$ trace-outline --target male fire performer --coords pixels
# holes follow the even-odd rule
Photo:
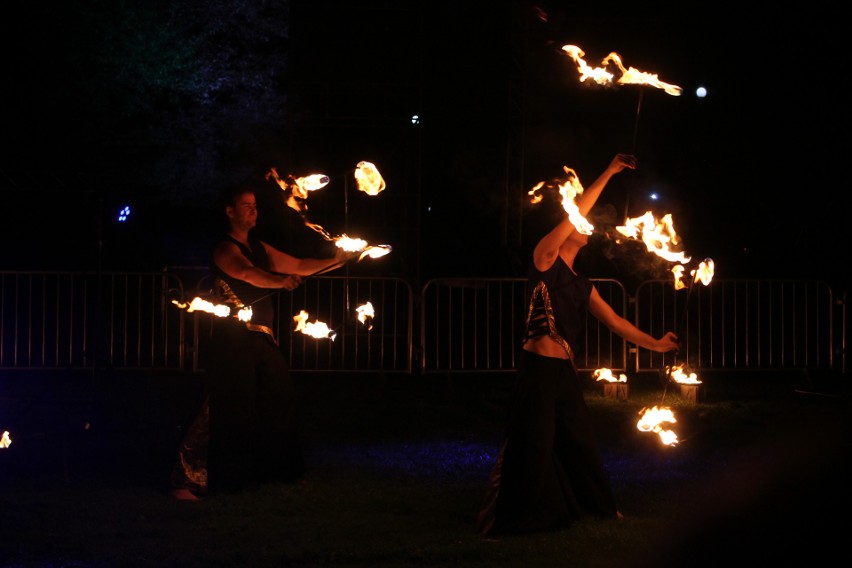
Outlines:
[[[621,518],[603,464],[573,359],[580,335],[582,310],[586,309],[612,331],[628,341],[657,352],[666,352],[678,348],[677,336],[670,331],[657,339],[643,332],[615,312],[603,299],[590,281],[574,271],[574,259],[590,238],[578,230],[567,215],[536,244],[528,282],[530,297],[525,338],[503,443],[491,474],[486,502],[477,519],[478,527],[483,536],[551,530],[561,528],[584,516]],[[580,214],[585,218],[613,175],[627,168],[636,169],[636,158],[619,153],[589,188],[580,194],[576,204]]]
[[[251,320],[246,322],[235,317],[213,318],[213,329],[207,352],[207,399],[181,445],[178,462],[172,474],[172,495],[178,499],[193,500],[205,493],[238,491],[258,484],[278,482],[291,483],[302,478],[305,468],[298,432],[296,394],[287,362],[274,337],[272,291],[279,289],[292,291],[302,283],[302,277],[341,267],[352,254],[338,248],[334,257],[325,259],[297,258],[281,251],[256,237],[252,230],[256,226],[258,213],[255,192],[251,186],[241,185],[227,189],[223,208],[228,221],[228,233],[213,249],[211,273],[217,290],[232,308],[232,314],[245,307],[251,307]]]

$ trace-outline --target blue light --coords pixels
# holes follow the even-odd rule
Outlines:
[[[125,206],[119,210],[118,217],[118,221],[121,222],[125,222],[128,218],[130,214],[130,208],[129,206]]]

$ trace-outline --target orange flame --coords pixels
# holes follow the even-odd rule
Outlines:
[[[377,195],[386,188],[386,183],[373,163],[366,161],[362,161],[357,164],[354,174],[359,190],[369,195],[373,196]]]
[[[571,45],[565,45],[561,48],[572,57],[577,65],[580,73],[580,82],[584,82],[588,79],[591,79],[597,83],[603,85],[611,84],[614,75],[604,68],[592,68],[582,59],[585,53],[582,49],[577,46]]]
[[[655,406],[650,409],[644,408],[638,413],[642,416],[637,423],[637,427],[640,431],[657,433],[663,444],[671,446],[678,443],[677,436],[673,431],[668,429],[663,426],[664,423],[676,423],[677,421],[672,411],[669,407],[659,407]]]
[[[282,177],[278,174],[277,169],[273,167],[266,174],[265,179],[275,181],[279,187],[283,191],[287,194],[286,201],[287,205],[298,212],[303,213],[307,208],[304,202],[308,196],[308,192],[320,189],[329,183],[329,177],[323,174],[313,174],[297,178],[292,175]]]
[[[684,266],[677,263],[671,270],[674,276],[674,289],[679,290],[683,289],[687,286],[682,282],[682,277],[684,270]]]
[[[679,96],[682,91],[681,87],[660,81],[657,74],[640,71],[632,67],[625,69],[618,54],[612,51],[602,62],[605,65],[611,61],[615,62],[622,74],[617,81],[622,84],[632,84],[649,85],[656,88],[661,88],[667,93],[674,96]]]
[[[681,87],[661,81],[657,74],[640,71],[632,67],[625,68],[619,54],[612,52],[602,60],[603,67],[594,68],[588,65],[583,58],[585,54],[583,50],[577,46],[571,45],[565,45],[561,48],[574,60],[580,73],[580,83],[590,79],[601,85],[611,85],[615,75],[607,70],[606,66],[613,62],[621,74],[616,82],[620,84],[630,84],[647,85],[662,89],[667,93],[674,96],[679,96],[682,91]]]
[[[305,334],[315,338],[329,338],[334,340],[336,333],[328,328],[327,324],[319,321],[311,322],[306,322],[309,315],[306,311],[301,310],[299,314],[293,317],[293,319],[296,323],[295,331],[300,331]]]
[[[347,237],[345,234],[333,239],[336,246],[348,252],[361,252],[358,261],[366,257],[377,258],[384,256],[390,253],[392,249],[390,245],[369,245],[364,239]]]
[[[359,238],[351,238],[344,234],[334,239],[336,246],[348,252],[356,252],[363,251],[368,245],[367,241]]]
[[[291,175],[282,178],[274,167],[266,175],[267,180],[273,179],[280,188],[289,194],[287,198],[287,205],[298,212],[301,216],[305,226],[319,233],[325,240],[334,242],[337,247],[349,252],[361,252],[360,260],[367,256],[375,258],[388,254],[390,249],[389,245],[381,245],[371,246],[364,239],[352,238],[344,234],[334,238],[320,225],[309,221],[306,215],[307,207],[305,203],[307,192],[322,188],[329,182],[329,177],[322,174],[313,174],[305,177],[295,178]],[[385,183],[375,166],[371,162],[362,161],[356,167],[355,174],[359,189],[370,195],[376,195],[385,189]]]
[[[210,313],[219,317],[228,317],[231,315],[232,307],[226,304],[215,304],[200,297],[195,297],[189,304],[174,300],[171,302],[182,309],[186,309],[188,313],[199,311]],[[253,314],[251,306],[244,306],[237,311],[236,316],[240,321],[249,322]]]
[[[698,381],[696,372],[689,372],[684,369],[684,363],[679,365],[676,365],[670,368],[669,374],[674,381],[681,384],[700,384],[703,382],[699,380]]]
[[[627,378],[625,374],[621,373],[617,379],[609,368],[601,368],[594,371],[593,375],[596,379],[598,381],[604,380],[610,382],[626,382]]]
[[[705,286],[709,285],[713,278],[715,270],[715,265],[713,260],[708,258],[699,263],[699,267],[691,272],[694,282],[702,282]]]
[[[679,245],[679,238],[675,230],[671,214],[666,214],[660,221],[655,218],[651,211],[647,211],[643,216],[635,218],[629,218],[625,221],[625,225],[616,227],[617,232],[630,238],[643,240],[648,250],[671,262],[688,263],[692,258],[686,256],[684,252],[675,252],[670,249],[669,245]]]
[[[8,431],[3,431],[2,436],[0,436],[0,448],[9,448],[12,442],[10,434]]]
[[[584,189],[580,182],[579,177],[573,169],[563,166],[563,169],[568,176],[566,180],[558,185],[559,192],[561,196],[561,203],[568,216],[571,223],[573,224],[577,231],[585,235],[591,235],[594,230],[594,226],[581,214],[575,201],[577,197],[583,193]],[[531,203],[536,204],[542,201],[543,197],[540,190],[546,185],[545,182],[538,182],[528,193],[531,197]]]
[[[372,320],[375,314],[373,305],[369,301],[356,308],[356,312],[358,313],[358,320],[366,325],[368,330],[372,330]]]
[[[390,245],[371,245],[362,251],[361,255],[359,257],[359,261],[366,257],[373,258],[379,258],[386,255],[390,253],[392,249]]]

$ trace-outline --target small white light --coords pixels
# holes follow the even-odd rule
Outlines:
[[[696,90],[696,96],[700,98],[704,98],[707,94],[707,91],[705,87],[698,87]]]
[[[419,115],[415,114],[411,116],[411,124],[416,125],[420,123],[420,119]]]
[[[121,209],[120,210],[118,214],[118,221],[121,222],[125,222],[128,218],[130,214],[130,206],[126,206]]]

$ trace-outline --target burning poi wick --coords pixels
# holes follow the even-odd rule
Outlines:
[[[692,294],[696,280],[702,282],[705,286],[709,285],[713,277],[714,271],[714,262],[711,258],[706,258],[699,263],[699,267],[691,271],[691,279],[688,288],[686,301],[678,327],[676,329],[676,336],[680,339],[686,320]]]

